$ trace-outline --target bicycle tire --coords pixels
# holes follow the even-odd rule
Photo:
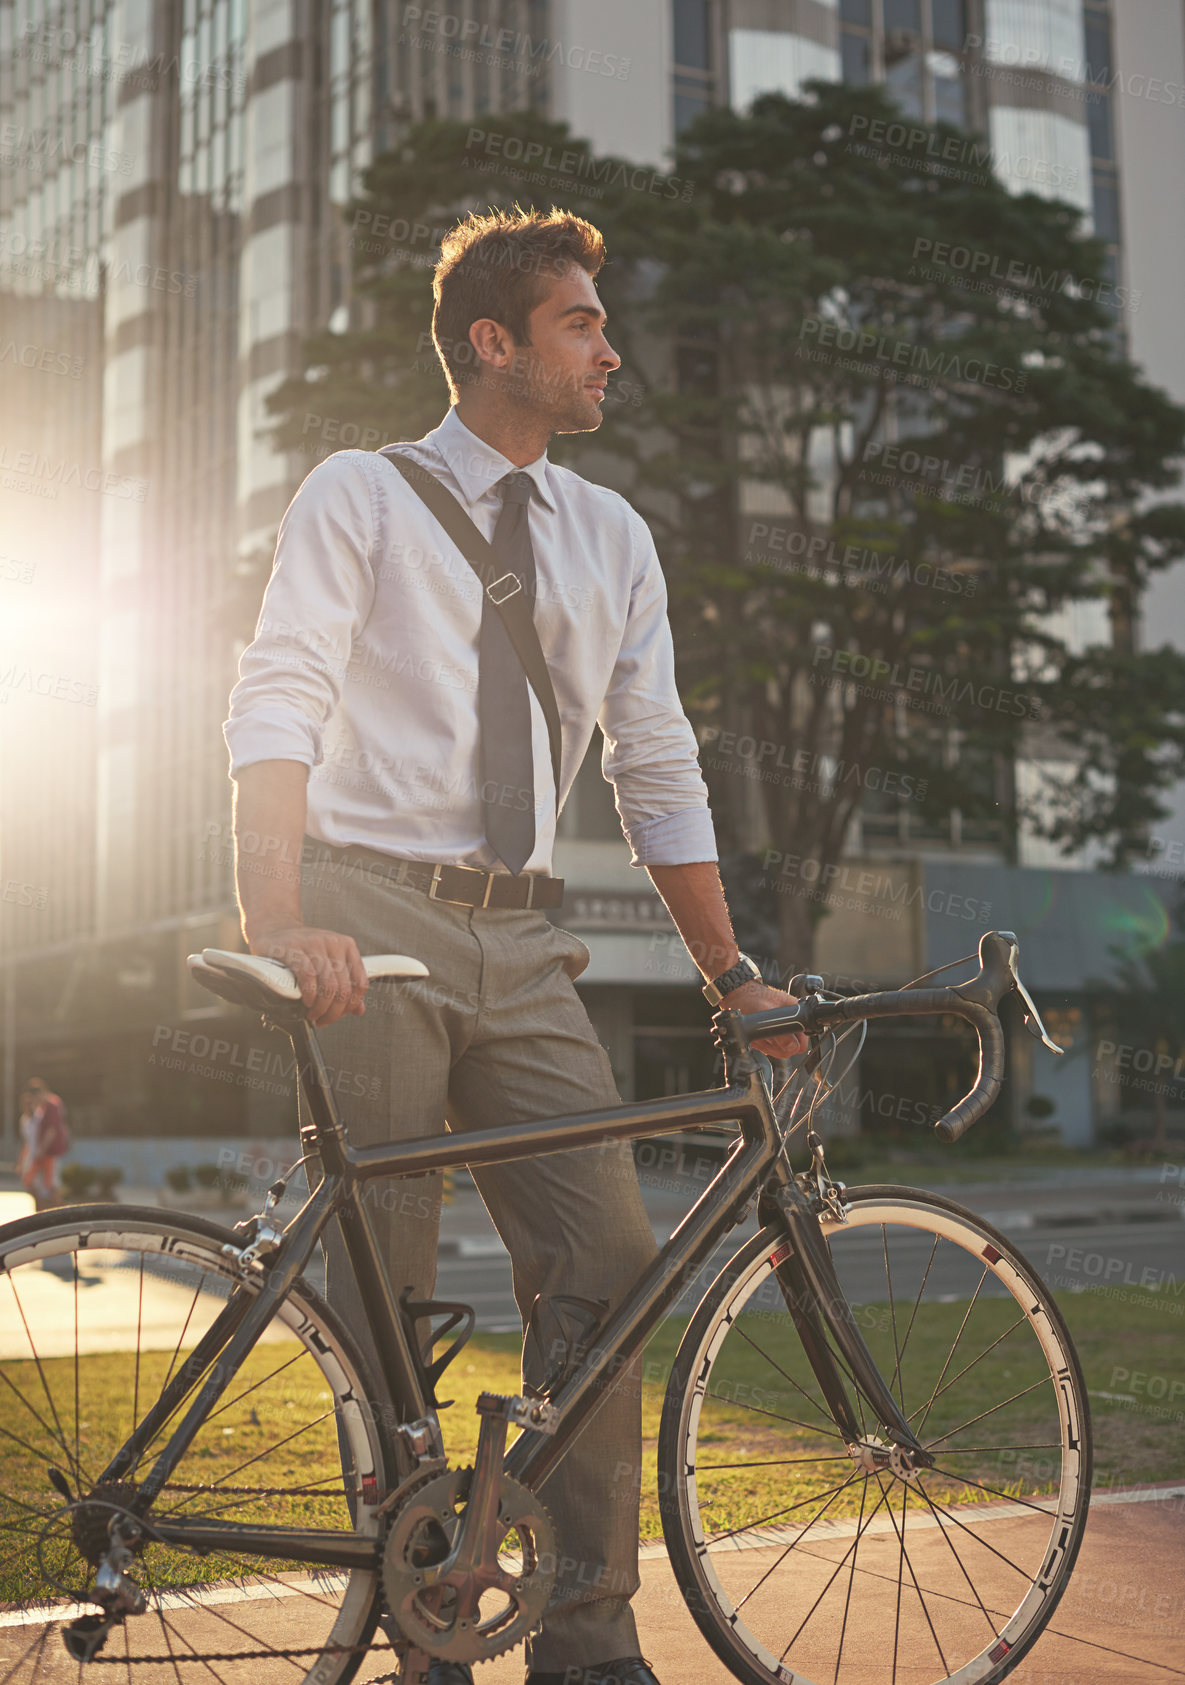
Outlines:
[[[664,1401],[658,1452],[660,1511],[675,1578],[702,1635],[739,1680],[756,1685],[897,1681],[900,1669],[914,1685],[930,1675],[964,1685],[995,1685],[1017,1665],[1042,1633],[1067,1584],[1085,1528],[1092,1469],[1090,1418],[1081,1367],[1063,1318],[1036,1272],[1005,1236],[951,1200],[906,1188],[879,1185],[848,1190],[849,1222],[824,1224],[838,1272],[875,1358],[919,1437],[936,1454],[936,1468],[911,1477],[881,1466],[859,1466],[821,1401],[775,1275],[784,1233],[771,1224],[736,1253],[703,1298],[679,1346]],[[850,1377],[845,1379],[865,1431],[861,1459],[879,1461],[877,1424]],[[979,1411],[988,1355],[1005,1390],[1034,1377],[1024,1391]],[[963,1368],[964,1359],[1007,1321],[1011,1325]],[[896,1295],[906,1278],[918,1289],[913,1305]],[[740,1446],[735,1463],[717,1448],[722,1440]],[[927,1242],[931,1247],[919,1287],[915,1278]],[[762,1392],[746,1376],[771,1375]],[[976,1335],[952,1360],[970,1328]],[[960,1421],[960,1397],[972,1407]]]
[[[56,1679],[65,1658],[55,1631],[84,1611],[96,1552],[95,1533],[129,1493],[125,1485],[94,1498],[96,1479],[240,1279],[222,1248],[242,1245],[230,1232],[203,1218],[118,1205],[59,1208],[0,1228],[0,1389],[5,1401],[0,1430],[0,1680],[25,1685]],[[385,1525],[377,1510],[396,1465],[371,1378],[352,1338],[320,1295],[302,1278],[289,1292],[149,1510],[148,1521],[172,1508],[235,1520],[349,1528],[378,1540]],[[381,1571],[329,1569],[219,1552],[199,1555],[149,1539],[128,1572],[147,1594],[148,1610],[115,1628],[91,1668],[145,1680],[157,1677],[152,1660],[175,1685],[225,1685],[260,1677],[265,1658],[289,1655],[284,1674],[314,1685],[348,1685],[373,1638],[381,1603]],[[168,1432],[167,1423],[132,1474],[149,1469]],[[46,1473],[52,1465],[70,1491]]]

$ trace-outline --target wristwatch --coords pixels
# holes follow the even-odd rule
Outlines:
[[[702,992],[713,1007],[718,1006],[723,997],[746,982],[754,981],[759,982],[763,981],[760,969],[754,960],[742,952],[737,962],[729,969],[702,986]]]

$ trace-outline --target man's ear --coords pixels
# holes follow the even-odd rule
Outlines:
[[[471,323],[469,330],[469,339],[479,360],[494,368],[505,371],[511,367],[515,353],[515,344],[512,336],[503,325],[490,318],[483,318]]]

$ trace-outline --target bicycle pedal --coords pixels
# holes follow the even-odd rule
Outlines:
[[[505,1421],[510,1425],[548,1434],[554,1433],[558,1427],[559,1413],[548,1400],[517,1395],[500,1395],[483,1391],[477,1399],[476,1410],[479,1417]]]

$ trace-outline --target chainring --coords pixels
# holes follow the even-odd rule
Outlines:
[[[554,1584],[556,1542],[553,1524],[536,1494],[503,1474],[499,1490],[499,1521],[503,1542],[512,1532],[517,1535],[518,1547],[503,1551],[480,1579],[475,1574],[445,1576],[441,1571],[456,1539],[473,1472],[469,1467],[429,1476],[412,1486],[392,1517],[383,1553],[383,1588],[387,1611],[410,1644],[432,1656],[466,1664],[492,1659],[523,1641],[541,1620]]]

